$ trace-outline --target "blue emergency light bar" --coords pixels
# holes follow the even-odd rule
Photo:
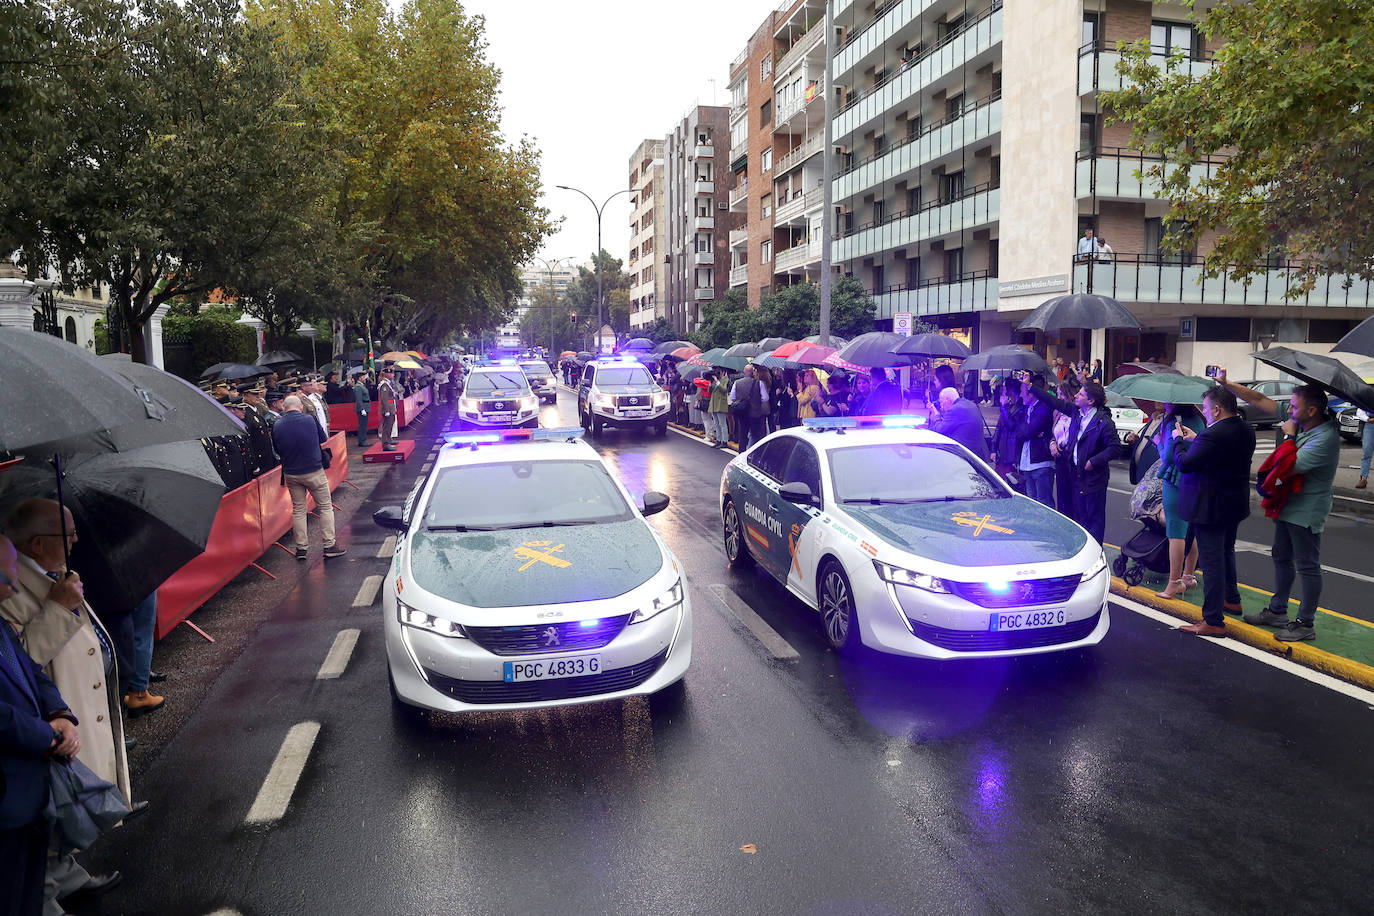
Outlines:
[[[836,429],[913,428],[924,426],[927,420],[923,417],[906,415],[876,416],[817,418],[806,418],[802,421],[804,428],[819,429]]]
[[[636,355],[630,354],[621,354],[598,357],[595,361],[599,363],[613,363],[617,362],[628,363],[639,363],[640,361]]]
[[[454,433],[445,435],[445,441],[450,445],[475,448],[483,444],[506,444],[529,441],[569,441],[581,438],[585,431],[580,427],[560,427],[562,428],[516,429],[505,429],[488,432]]]

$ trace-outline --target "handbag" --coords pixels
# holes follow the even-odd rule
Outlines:
[[[102,779],[76,758],[65,761],[52,758],[50,762],[50,796],[46,813],[60,847],[66,849],[85,849],[93,845],[100,835],[127,817],[130,811],[119,788]]]
[[[331,466],[333,455],[332,449],[327,446],[321,446],[321,454],[322,468],[327,469]]]

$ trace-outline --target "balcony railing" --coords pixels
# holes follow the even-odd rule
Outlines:
[[[748,280],[748,264],[733,267],[730,272],[730,286],[733,287],[746,285]]]
[[[816,188],[809,191],[797,190],[791,198],[777,206],[774,215],[774,225],[785,223],[803,215],[813,209],[821,206],[823,199],[823,189]]]
[[[748,144],[746,139],[737,144],[733,145],[729,150],[729,163],[733,169],[735,163],[746,157],[748,152]]]
[[[823,112],[825,91],[822,80],[813,80],[797,98],[791,100],[785,105],[779,106],[775,118],[775,125],[782,125],[814,103],[820,103]]]
[[[714,185],[714,181],[700,180],[695,181],[695,194],[699,195],[706,194],[713,194],[715,189]]]
[[[730,206],[733,208],[736,203],[745,199],[748,193],[748,183],[747,178],[743,180],[730,192],[729,199]]]
[[[700,265],[710,266],[714,264],[715,258],[713,251],[696,251],[694,253],[693,264]]]
[[[1276,261],[1250,278],[1249,283],[1233,280],[1224,275],[1214,278],[1204,278],[1202,260],[1189,255],[1147,254],[1117,254],[1109,260],[1073,264],[1074,289],[1109,295],[1124,302],[1218,305],[1345,307],[1368,308],[1374,304],[1374,284],[1355,275],[1333,274],[1322,275],[1313,289],[1291,300],[1284,297],[1289,290],[1300,288],[1302,265],[1295,262]]]
[[[995,275],[986,270],[961,273],[957,276],[930,279],[913,286],[902,285],[886,287],[871,292],[877,306],[876,318],[889,318],[900,312],[909,312],[915,315],[939,314],[970,311],[996,310],[998,300],[998,281]]]
[[[715,220],[713,216],[696,216],[693,220],[694,231],[714,230],[715,226]]]
[[[780,76],[784,74],[813,48],[818,45],[824,34],[824,19],[813,24],[801,37],[796,40],[790,48],[779,57],[775,64],[774,72]]]
[[[1118,91],[1129,84],[1118,71],[1117,66],[1123,56],[1113,45],[1109,47],[1104,41],[1082,45],[1079,50],[1078,75],[1078,90],[1080,95],[1086,95],[1096,91]],[[1213,65],[1211,51],[1199,50],[1184,57],[1179,65],[1191,78],[1195,79],[1208,73]],[[1163,70],[1167,68],[1170,60],[1164,49],[1152,47],[1152,60]]]
[[[913,212],[901,211],[889,218],[836,234],[835,245],[832,255],[835,261],[846,261],[869,256],[878,252],[904,247],[943,235],[987,225],[997,220],[1000,214],[1000,191],[998,186],[990,183],[969,188],[958,198],[935,200]]]
[[[698,158],[713,158],[714,154],[714,147],[712,144],[696,145],[694,155]]]
[[[793,168],[803,163],[810,158],[821,151],[824,139],[823,133],[819,133],[807,138],[797,147],[780,158],[775,165],[775,176],[780,177]]]
[[[1136,149],[1107,147],[1079,151],[1076,156],[1076,196],[1080,198],[1091,197],[1150,199],[1157,197],[1162,189],[1159,180],[1144,174],[1148,168],[1167,162],[1163,157],[1150,155]],[[1210,157],[1189,168],[1191,185],[1212,178],[1227,160],[1223,157]]]
[[[730,247],[735,247],[748,241],[748,232],[747,228],[731,229],[728,235],[728,242]]]
[[[817,240],[802,243],[777,253],[775,258],[774,271],[778,273],[801,269],[807,265],[820,260],[822,251],[822,242]]]

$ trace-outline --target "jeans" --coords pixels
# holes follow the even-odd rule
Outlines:
[[[129,691],[136,692],[147,690],[153,651],[154,634],[157,617],[157,597],[155,591],[134,608],[132,614],[133,636],[133,665],[128,678]]]
[[[1192,527],[1199,549],[1200,566],[1205,570],[1204,583],[1203,617],[1206,623],[1215,626],[1224,626],[1224,604],[1228,602],[1239,605],[1240,601],[1236,570],[1235,545],[1238,523],[1218,525],[1193,523]]]
[[[1371,459],[1374,459],[1374,419],[1365,423],[1362,428],[1362,456],[1360,468],[1360,478],[1368,478],[1371,466]]]
[[[729,442],[728,419],[728,413],[722,411],[718,412],[710,412],[706,415],[710,418],[710,424],[708,428],[711,432],[716,442],[723,445]]]
[[[1055,482],[1055,468],[1052,466],[1021,472],[1026,482],[1026,494],[1032,498],[1052,509],[1055,508],[1054,490]]]
[[[329,548],[335,545],[335,520],[328,480],[323,469],[304,475],[285,475],[285,482],[291,497],[293,510],[292,523],[295,545],[299,549],[308,548],[308,529],[307,520],[308,510],[307,495],[313,495],[319,514],[324,547]]]
[[[1321,535],[1308,528],[1281,521],[1276,521],[1271,553],[1275,571],[1275,592],[1269,603],[1269,610],[1276,615],[1286,615],[1290,596],[1296,576],[1302,575],[1302,598],[1297,617],[1299,622],[1309,627],[1313,625],[1323,585],[1320,552]]]

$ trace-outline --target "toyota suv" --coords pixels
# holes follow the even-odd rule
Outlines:
[[[554,372],[545,361],[537,359],[522,359],[517,363],[525,374],[533,391],[541,400],[551,404],[556,403],[557,397],[557,379]]]
[[[578,390],[578,414],[583,428],[598,437],[604,425],[620,427],[653,427],[660,436],[666,435],[670,407],[669,393],[658,385],[646,367],[632,357],[606,357],[591,361],[584,368]]]
[[[459,405],[460,426],[467,428],[538,427],[538,402],[521,367],[513,363],[509,365],[476,366],[467,376]]]

